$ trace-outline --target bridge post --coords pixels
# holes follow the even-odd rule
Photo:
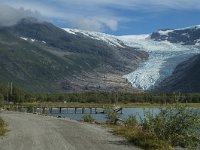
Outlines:
[[[59,107],[59,112],[61,115],[62,111],[62,107]]]
[[[75,115],[77,112],[77,107],[75,107]]]
[[[83,106],[82,108],[82,114],[86,113],[85,112],[85,108]]]
[[[37,112],[37,108],[35,107],[33,107],[33,113],[36,113]]]
[[[45,107],[42,107],[42,114],[45,114]]]
[[[51,107],[49,107],[49,112],[51,115]]]

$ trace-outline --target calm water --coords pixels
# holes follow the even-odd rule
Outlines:
[[[67,114],[67,109],[62,109],[62,113],[61,114],[57,113],[60,111],[57,109],[53,109],[52,113],[46,112],[49,114],[47,115],[54,116],[60,116],[64,118],[69,118],[75,120],[81,121],[83,116],[89,114],[90,110],[88,108],[88,110],[86,109],[84,114],[81,114],[81,109],[79,110],[78,108],[77,113],[78,114],[73,114],[74,110],[75,109],[69,109]],[[146,111],[150,111],[156,114],[157,112],[158,114],[159,110],[158,108],[150,108],[146,109],[142,108],[123,108],[122,113],[121,115],[120,113],[120,117],[121,119],[125,119],[127,118],[131,115],[136,115],[137,119],[139,120],[140,117],[144,118],[144,114]],[[96,121],[101,122],[105,122],[106,120],[106,115],[104,114],[91,114],[92,117],[95,118]],[[40,109],[36,110],[39,112],[40,112]],[[101,111],[101,109],[98,110]]]

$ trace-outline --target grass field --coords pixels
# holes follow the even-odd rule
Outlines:
[[[75,102],[70,103],[54,102],[45,102],[47,103],[43,102],[45,103],[25,103],[20,105],[29,106],[36,106],[40,107],[45,106],[64,107],[64,106],[73,107],[112,107],[114,105],[120,106],[124,108],[154,108],[170,106],[175,106],[175,104],[164,104],[152,103],[154,104],[150,103],[128,103],[124,104],[126,103],[109,104],[91,103],[73,103]],[[200,108],[200,103],[182,103],[189,107],[193,107]]]

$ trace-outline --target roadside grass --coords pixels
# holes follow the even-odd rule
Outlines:
[[[3,136],[6,132],[7,131],[5,127],[6,127],[6,123],[4,122],[2,118],[0,118],[0,136]]]
[[[95,121],[95,119],[90,115],[85,115],[82,117],[84,122],[86,122],[91,123]]]

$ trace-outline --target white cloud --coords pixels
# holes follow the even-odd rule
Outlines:
[[[74,27],[85,30],[92,31],[104,31],[104,30],[106,27],[113,31],[116,31],[118,26],[118,21],[114,20],[111,20],[103,18],[97,18],[99,19],[91,18],[75,18],[77,19],[73,19],[71,22]]]
[[[85,30],[94,31],[100,31],[102,30],[102,26],[101,22],[100,22],[97,20],[87,19],[83,18],[79,18],[77,19],[73,19],[71,22],[74,27]]]
[[[43,16],[49,19],[55,19],[65,21],[72,24],[75,27],[83,29],[100,31],[106,28],[110,28],[108,29],[115,31],[118,29],[118,25],[122,22],[129,21],[133,21],[138,19],[131,16],[126,16],[125,14],[121,14],[120,11],[126,10],[133,11],[142,11],[140,12],[146,11],[152,13],[160,11],[164,11],[169,9],[186,10],[193,9],[200,10],[200,0],[27,0],[1,0],[0,4],[6,4],[18,8],[23,7],[34,11],[36,10],[40,12]]]
[[[41,14],[37,11],[34,11],[34,12],[30,10],[26,9],[25,9],[22,7],[18,9],[13,9],[15,8],[5,5],[0,5],[0,26],[10,26],[15,24],[20,20],[23,18],[28,17],[37,17],[35,16],[39,17],[40,15]]]
[[[118,22],[115,20],[107,20],[105,23],[111,30],[116,31],[118,27]]]

